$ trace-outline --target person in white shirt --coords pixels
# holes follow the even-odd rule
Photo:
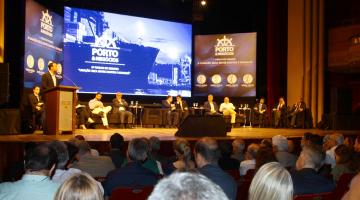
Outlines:
[[[101,119],[106,129],[109,129],[109,126],[107,118],[107,113],[111,111],[112,107],[111,106],[107,106],[105,107],[101,101],[102,95],[102,94],[98,92],[95,97],[95,98],[89,101],[89,108],[90,108],[92,113],[95,114],[97,114],[101,116]]]
[[[230,104],[229,99],[230,98],[226,97],[225,96],[224,101],[220,106],[219,111],[223,113],[224,116],[230,115],[231,117],[231,124],[234,124],[236,119],[236,114],[235,107],[231,102]]]
[[[239,167],[240,175],[242,176],[246,175],[247,171],[251,169],[255,169],[256,162],[256,158],[258,150],[260,149],[260,145],[253,143],[248,146],[245,156],[245,160],[240,163],[240,169]]]

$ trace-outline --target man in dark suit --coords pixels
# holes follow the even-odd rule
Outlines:
[[[42,75],[42,91],[44,91],[57,86],[59,85],[59,82],[56,76],[55,76],[57,72],[57,64],[52,62],[51,61],[48,65],[48,72]]]
[[[43,108],[43,104],[42,99],[40,95],[40,87],[38,86],[34,86],[33,89],[33,93],[29,94],[28,96],[28,100],[30,107],[31,105],[31,110],[32,116],[36,117],[35,118],[35,121],[32,123],[39,129],[41,129],[43,120],[43,113],[44,109]]]
[[[216,102],[213,101],[213,96],[214,95],[210,94],[208,96],[208,102],[207,100],[204,104],[205,115],[219,115],[218,110],[219,108]]]
[[[195,159],[197,167],[199,172],[208,178],[220,187],[224,192],[230,200],[235,200],[237,192],[237,185],[234,179],[229,174],[224,171],[218,166],[218,162],[220,155],[220,151],[217,142],[214,138],[206,137],[201,139],[195,144],[194,151]]]
[[[128,103],[122,97],[122,93],[118,92],[116,94],[116,99],[115,97],[112,101],[113,105],[113,113],[119,113],[120,119],[120,123],[129,125],[133,123],[133,115],[130,111],[126,110],[128,109]]]
[[[296,119],[300,117],[300,116],[304,117],[305,110],[306,106],[305,102],[304,102],[302,97],[301,97],[298,102],[293,105],[292,110],[290,114],[291,119],[291,123],[290,124],[292,128],[296,128],[297,127],[296,123]]]
[[[264,127],[265,125],[265,121],[267,112],[265,111],[267,111],[267,107],[265,103],[265,99],[262,97],[259,102],[259,103],[256,104],[253,109],[254,111],[254,115],[257,119],[258,117],[259,123],[259,127]]]
[[[335,187],[335,185],[333,181],[327,178],[322,176],[317,173],[318,170],[321,166],[325,158],[325,154],[320,147],[313,145],[308,144],[304,146],[300,155],[296,163],[296,172],[292,173],[292,177],[294,188],[294,195],[311,194],[315,194],[327,192],[331,192]]]
[[[189,114],[189,111],[187,102],[185,100],[184,101],[180,95],[177,95],[176,100],[175,106],[177,111],[178,111],[180,120],[181,123]]]
[[[162,103],[162,107],[167,109],[167,125],[171,127],[173,127],[178,126],[179,122],[179,114],[176,110],[175,104],[172,103],[173,99],[173,97],[171,96],[167,96],[166,100],[163,100]]]
[[[124,166],[120,168],[114,170],[108,173],[106,180],[102,183],[105,191],[105,196],[110,196],[113,190],[119,187],[126,187],[133,188],[149,186],[153,186],[158,182],[158,177],[155,173],[148,169],[142,166],[142,162],[144,162],[147,158],[148,152],[149,146],[148,148],[148,143],[145,138],[136,138],[129,141],[127,153],[129,159],[128,163]]]

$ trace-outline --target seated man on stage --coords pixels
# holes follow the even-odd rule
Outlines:
[[[185,100],[184,101],[180,95],[177,95],[176,100],[175,106],[177,111],[178,111],[180,120],[181,122],[189,115],[189,111],[187,102]]]
[[[218,107],[217,103],[213,101],[213,96],[214,95],[210,94],[208,96],[208,101],[207,101],[204,103],[205,115],[219,115],[218,111]]]
[[[118,92],[116,94],[116,98],[114,98],[112,102],[113,104],[113,113],[119,113],[120,117],[120,123],[124,124],[129,125],[133,123],[133,115],[130,111],[126,110],[128,109],[128,104],[122,97],[122,93]]]
[[[265,99],[263,96],[261,99],[260,97],[260,102],[256,104],[254,108],[253,108],[255,116],[256,117],[258,118],[259,122],[259,127],[264,127],[265,125],[266,113],[267,107],[265,103]]]
[[[76,93],[75,99],[76,109],[76,113],[78,116],[78,123],[80,128],[83,129],[87,129],[86,126],[87,123],[92,124],[90,123],[94,123],[94,121],[90,116],[90,114],[88,110],[87,110],[85,105],[82,105],[79,103],[78,96]]]
[[[90,108],[92,113],[95,114],[97,114],[101,116],[101,119],[106,129],[110,129],[109,126],[107,118],[107,113],[111,111],[112,107],[111,106],[107,106],[105,107],[101,101],[102,95],[102,94],[98,92],[95,97],[95,98],[89,101],[89,108]]]
[[[283,97],[280,97],[279,100],[278,105],[273,110],[274,112],[275,128],[278,128],[280,123],[283,125],[281,126],[286,126],[286,115],[287,109],[285,101]]]
[[[231,117],[231,124],[234,124],[236,119],[236,114],[235,107],[231,102],[230,104],[229,99],[230,98],[226,97],[225,96],[224,101],[220,106],[220,107],[219,111],[223,113],[224,116],[226,116],[230,115]]]
[[[179,125],[179,114],[176,110],[176,108],[174,104],[172,104],[173,98],[172,96],[167,96],[166,100],[163,100],[162,103],[162,107],[168,109],[167,112],[166,118],[167,120],[167,125],[171,127],[175,127]]]
[[[40,94],[40,87],[38,86],[34,86],[33,89],[33,93],[29,94],[28,97],[28,101],[31,107],[32,111],[33,112],[31,112],[34,117],[34,121],[35,120],[33,123],[38,129],[42,129],[43,117],[43,113],[44,109],[42,100]]]
[[[295,128],[297,127],[296,122],[297,117],[300,117],[298,116],[303,115],[305,110],[306,106],[305,102],[304,102],[302,97],[300,97],[299,101],[293,105],[292,109],[290,113],[291,121],[290,126],[291,124],[291,128]]]

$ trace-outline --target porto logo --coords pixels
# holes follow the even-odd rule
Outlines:
[[[231,84],[232,85],[236,83],[237,81],[237,76],[234,74],[230,74],[227,76],[227,80],[228,84]]]
[[[216,74],[212,76],[212,80],[211,78],[213,84],[220,84],[222,80],[221,76],[218,74]]]
[[[206,76],[202,74],[201,74],[197,76],[197,80],[196,78],[198,84],[202,85],[206,83]]]
[[[34,66],[34,57],[32,55],[28,55],[26,61],[28,68],[31,68],[31,70]]]
[[[112,37],[105,33],[100,37],[96,37],[95,43],[92,47],[92,61],[118,63],[119,61],[118,57],[119,53],[117,49],[119,49],[116,45],[116,37]]]
[[[95,44],[93,45],[94,47],[107,48],[118,49],[115,42],[116,41],[116,37],[110,37],[106,35],[108,34],[104,34],[100,37],[96,37]]]
[[[41,71],[43,71],[45,66],[45,63],[43,58],[39,58],[37,64],[38,62],[38,69]]]
[[[234,54],[235,45],[232,44],[232,38],[226,38],[225,34],[224,37],[221,39],[217,39],[217,44],[215,46],[215,56],[233,56]]]
[[[244,83],[240,85],[243,87],[253,87],[256,85],[253,83],[254,79],[253,76],[250,74],[244,74],[242,79]]]
[[[42,11],[42,18],[40,20],[40,25],[41,33],[42,33],[50,37],[53,37],[53,30],[52,17],[49,13],[47,9],[46,12]]]

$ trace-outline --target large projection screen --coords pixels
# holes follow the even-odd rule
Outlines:
[[[119,91],[127,95],[149,95],[154,96],[181,95],[187,97],[191,96],[191,67],[192,45],[192,28],[191,24],[173,22],[137,17],[84,9],[65,7],[64,14],[64,64],[66,68],[64,72],[64,85],[75,85],[80,87],[80,93],[92,93],[99,92],[111,94]]]
[[[199,35],[195,36],[195,49],[194,86],[194,96],[204,96],[210,93],[216,96],[247,97],[252,97],[256,96],[256,32],[250,33],[225,34],[209,35]]]

